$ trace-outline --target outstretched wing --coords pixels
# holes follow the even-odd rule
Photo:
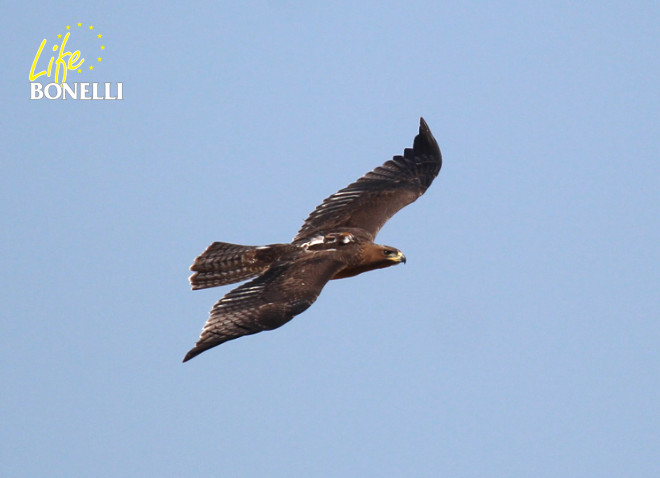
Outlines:
[[[403,155],[394,157],[348,186],[325,199],[307,218],[294,240],[310,237],[318,232],[325,232],[341,227],[355,227],[364,229],[374,237],[387,220],[403,207],[413,202],[425,192],[439,172],[442,162],[441,153],[437,143],[423,118],[420,118],[419,134],[415,137],[412,149],[406,148]]]
[[[300,256],[291,262],[276,264],[259,277],[231,291],[215,304],[196,344],[185,356],[184,362],[209,349],[225,342],[239,337],[277,328],[281,326],[308,308],[316,299],[324,286],[337,271],[342,268],[342,264],[332,258],[332,254],[327,251]]]

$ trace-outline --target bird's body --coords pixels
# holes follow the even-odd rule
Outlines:
[[[388,267],[406,261],[405,256],[396,248],[375,244],[374,239],[380,228],[393,214],[422,195],[439,172],[442,160],[439,148],[425,122],[421,118],[419,134],[415,139],[413,148],[404,150],[404,156],[396,156],[350,185],[327,198],[311,213],[291,243],[262,246],[247,246],[218,242],[212,244],[193,262],[190,280],[193,289],[200,289],[233,283],[256,277],[225,295],[213,308],[196,345],[184,358],[184,362],[209,349],[229,340],[281,326],[306,309],[315,301],[322,289],[329,280],[350,277],[371,270]]]

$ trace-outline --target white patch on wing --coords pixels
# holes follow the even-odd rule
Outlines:
[[[325,238],[321,235],[317,235],[317,236],[312,237],[310,241],[305,243],[300,246],[305,249],[309,248],[311,246],[324,243]]]
[[[325,243],[329,244],[338,242],[342,244],[346,244],[350,242],[355,242],[356,240],[355,236],[350,233],[330,233],[325,238]]]
[[[341,242],[344,244],[346,244],[350,242],[354,242],[355,240],[355,236],[352,234],[348,233],[341,236]]]

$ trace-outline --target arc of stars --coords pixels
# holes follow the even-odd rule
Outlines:
[[[97,38],[99,39],[103,38],[101,33],[97,34]],[[101,56],[97,57],[97,61],[99,62],[103,61]],[[89,25],[89,29],[91,32],[94,28],[94,26],[93,25]],[[82,27],[82,22],[77,22],[77,27]],[[100,45],[100,50],[105,50],[105,45]],[[66,30],[70,30],[72,26],[68,25],[67,24],[66,29]],[[89,70],[93,70],[95,66],[91,65],[90,64],[89,69]],[[80,73],[82,72],[82,68],[77,68],[77,72]],[[60,38],[62,37],[62,34],[57,34],[57,37]],[[57,48],[57,45],[53,48],[54,52]]]

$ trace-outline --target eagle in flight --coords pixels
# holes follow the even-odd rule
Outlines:
[[[403,156],[398,156],[369,172],[355,182],[326,198],[308,217],[291,243],[260,246],[249,246],[220,242],[212,243],[192,264],[190,282],[193,290],[225,285],[257,277],[231,291],[215,304],[196,344],[185,356],[183,363],[213,347],[242,336],[278,328],[308,308],[316,299],[329,280],[344,278],[406,262],[404,254],[394,247],[377,244],[373,242],[379,230],[389,218],[405,206],[413,202],[425,192],[439,172],[442,161],[440,149],[425,121],[421,117],[419,130],[412,147],[404,150]]]

